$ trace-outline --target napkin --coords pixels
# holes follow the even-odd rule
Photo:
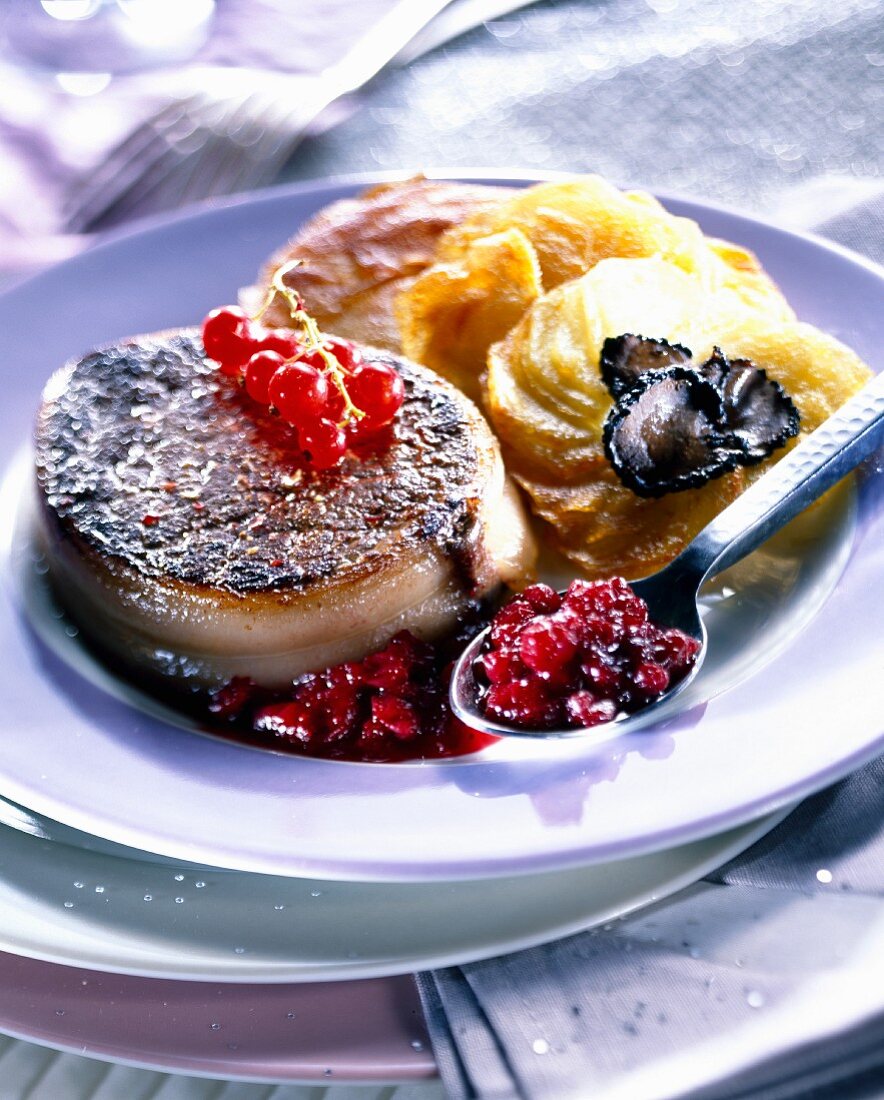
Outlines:
[[[418,983],[440,1073],[451,1100],[563,1100],[569,1096],[597,1100],[785,1100],[813,1096],[814,1100],[855,1100],[884,1093],[884,758],[878,759],[833,787],[809,799],[750,850],[687,891],[638,914],[558,942],[490,960],[419,975]],[[884,261],[884,192],[821,223],[817,232]],[[791,209],[815,209],[821,196],[811,189]]]

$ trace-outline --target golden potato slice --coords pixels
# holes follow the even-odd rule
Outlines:
[[[710,271],[713,288],[723,287],[732,291],[739,297],[743,305],[754,312],[762,313],[774,320],[787,322],[796,320],[794,312],[777,286],[766,273],[755,255],[742,247],[723,240],[707,237],[707,245],[713,254],[713,265]]]
[[[542,482],[516,471],[514,476],[529,495],[534,512],[550,524],[547,532],[551,542],[585,573],[593,577],[622,575],[629,579],[637,579],[661,568],[671,561],[714,516],[738,496],[745,483],[744,471],[734,471],[701,487],[655,499],[640,498],[620,483],[611,467],[606,463],[598,466],[593,476],[580,483],[567,485]]]
[[[807,323],[797,322],[778,324],[763,316],[750,316],[721,327],[714,342],[719,344],[728,356],[747,358],[766,370],[770,377],[780,383],[795,403],[800,413],[802,434],[812,431],[871,379],[871,371],[853,351],[835,338]],[[706,347],[697,349],[703,354]]]
[[[487,348],[505,335],[542,291],[537,257],[527,237],[516,228],[476,240],[460,264],[435,264],[414,283],[408,296],[408,308],[397,307],[403,350],[408,357],[432,369],[456,385],[471,398],[479,400],[481,396],[480,378],[484,371]]]
[[[331,203],[307,222],[293,239],[269,260],[259,280],[260,297],[267,293],[274,271],[296,258],[303,264],[286,275],[285,283],[299,292],[322,329],[357,341],[400,352],[400,338],[392,307],[396,295],[433,261],[439,236],[468,215],[513,194],[511,189],[430,180],[420,178],[379,185],[354,198]],[[286,305],[278,301],[265,314],[266,324],[284,327],[291,323]]]
[[[517,227],[531,242],[539,259],[545,291],[583,274],[600,261],[610,257],[642,257],[659,256],[694,274],[706,263],[707,252],[700,229],[692,220],[671,216],[653,197],[639,192],[622,192],[599,176],[591,175],[564,181],[544,183],[518,191],[504,201],[485,207],[445,233],[438,243],[437,258],[441,263],[461,260],[477,239]]]
[[[591,576],[625,575],[633,578],[647,574],[672,559],[711,518],[737,495],[745,481],[742,472],[732,473],[702,488],[651,500],[641,498],[622,485],[604,455],[601,429],[613,402],[599,372],[600,351],[605,338],[632,331],[679,342],[691,348],[707,342],[707,330],[744,311],[740,299],[727,289],[711,295],[703,280],[660,258],[603,260],[588,273],[539,298],[508,336],[489,351],[485,406],[505,447],[506,464],[529,495],[534,512],[549,523],[551,540],[573,562]]]
[[[778,319],[793,319],[791,309],[750,252],[723,241],[707,242],[695,222],[669,214],[654,197],[641,192],[622,192],[595,175],[531,187],[481,208],[439,237],[436,262],[400,292],[396,307],[405,353],[476,394],[473,380],[483,374],[489,347],[519,320],[519,306],[531,298],[525,252],[530,249],[544,291],[550,291],[613,259],[655,259],[694,279],[706,293],[728,292],[741,307],[764,312]],[[500,256],[485,241],[500,242],[501,234],[523,243]],[[506,288],[516,269],[512,294]]]
[[[811,326],[751,309],[744,294],[724,282],[713,292],[704,281],[659,258],[603,260],[585,275],[539,298],[509,335],[489,351],[485,406],[504,447],[508,467],[528,493],[535,513],[552,525],[551,537],[562,552],[589,574],[642,576],[665,564],[764,467],[754,467],[728,474],[698,489],[646,501],[621,484],[603,453],[602,428],[613,401],[600,377],[599,360],[603,339],[629,332],[686,344],[700,364],[718,344],[732,358],[750,358],[784,386],[800,411],[803,432],[813,430],[867,380],[869,372],[853,352]]]
[[[715,332],[725,320],[746,312],[739,298],[728,289],[711,296],[701,280],[667,261],[654,259],[605,259],[581,278],[564,284],[536,301],[506,339],[489,350],[485,393],[486,409],[500,438],[519,455],[530,456],[530,464],[565,479],[580,477],[604,459],[601,427],[613,402],[598,369],[603,340],[628,332],[679,342],[692,349],[708,342],[707,331]]]
[[[807,434],[814,430],[869,381],[872,372],[853,351],[835,338],[807,323],[795,322],[778,325],[765,317],[753,317],[720,333],[720,345],[731,358],[749,358],[783,386],[800,412],[800,434],[762,463],[747,469],[747,481],[754,481]]]

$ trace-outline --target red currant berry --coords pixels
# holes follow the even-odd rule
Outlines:
[[[492,685],[484,699],[485,712],[492,717],[531,728],[549,728],[554,725],[558,717],[559,709],[557,702],[550,694],[544,682],[536,678],[528,678],[505,683]]]
[[[617,609],[622,619],[623,625],[628,628],[638,627],[646,623],[648,619],[648,611],[646,603],[636,596],[619,599]]]
[[[268,399],[283,418],[299,428],[310,426],[322,415],[327,400],[329,386],[325,375],[314,367],[299,361],[279,365],[268,384]],[[276,353],[263,353],[268,355]]]
[[[585,681],[596,695],[607,698],[615,698],[623,685],[623,676],[619,669],[612,663],[595,657],[582,664],[581,669]]]
[[[493,648],[500,648],[515,644],[523,626],[535,617],[535,612],[529,603],[517,596],[502,608],[495,616],[493,621],[490,636]]]
[[[262,350],[253,355],[249,360],[245,369],[245,387],[247,392],[252,399],[262,404],[269,404],[270,400],[268,386],[275,373],[284,365],[284,358],[276,351]]]
[[[224,373],[232,374],[237,372],[251,355],[253,348],[253,336],[250,320],[243,310],[235,306],[225,306],[210,312],[203,321],[202,336],[206,355],[220,364]]]
[[[365,685],[390,691],[399,690],[407,685],[411,676],[414,661],[411,657],[389,646],[386,648],[365,658],[362,664],[362,681]]]
[[[328,383],[328,397],[324,408],[321,414],[324,418],[338,422],[343,418],[345,406],[344,398],[339,387],[330,373],[325,358],[316,350],[299,354],[298,361],[314,368],[326,376]]]
[[[576,580],[571,582],[565,596],[564,601],[565,606],[571,608],[582,615],[589,615],[603,610],[607,610],[611,601],[611,595],[608,582],[602,581],[591,582],[582,580]]]
[[[216,353],[223,352],[225,341],[232,336],[240,337],[249,334],[250,321],[245,312],[237,306],[225,306],[210,311],[203,320],[202,329],[203,342],[207,354],[211,357],[215,357]]]
[[[343,395],[334,380],[328,378],[327,396],[320,413],[321,417],[338,424],[344,418],[345,404]]]
[[[359,717],[359,705],[358,690],[355,685],[344,680],[330,684],[322,694],[321,703],[324,721],[324,741],[329,742],[343,740],[357,733]]]
[[[254,695],[256,686],[250,678],[237,676],[211,694],[208,710],[214,715],[223,719],[229,719],[238,716],[252,699]]]
[[[414,709],[408,702],[392,695],[381,694],[373,697],[371,701],[371,717],[374,723],[388,731],[398,740],[411,740],[420,734],[420,719]]]
[[[337,465],[344,456],[347,446],[347,439],[345,431],[332,421],[325,419],[320,419],[306,425],[298,431],[302,448],[308,453],[311,464],[319,469],[330,469]]]
[[[297,335],[293,332],[282,329],[271,329],[257,339],[258,350],[266,350],[276,352],[285,360],[293,358],[297,355],[300,349],[300,345]]]
[[[661,633],[653,648],[653,659],[662,664],[669,669],[671,676],[680,676],[692,665],[700,649],[700,643],[694,638],[676,629],[671,629]]]
[[[323,341],[323,348],[334,356],[345,374],[351,374],[363,361],[362,354],[358,347],[349,341],[335,337],[326,337]]]
[[[616,646],[621,637],[621,631],[616,621],[597,614],[591,614],[582,619],[577,616],[578,634],[583,644],[587,648],[597,652],[602,652]]]
[[[368,432],[376,430],[390,424],[404,401],[404,385],[401,378],[393,368],[381,363],[369,362],[357,367],[348,383],[348,391],[353,403],[366,414],[359,422],[357,430]]]
[[[474,666],[474,670],[484,676],[490,684],[494,684],[506,682],[516,679],[524,678],[528,671],[519,657],[517,650],[511,647],[487,652],[478,657]]]
[[[317,733],[315,717],[310,708],[299,701],[273,704],[265,707],[258,711],[254,720],[254,728],[260,732],[266,732],[286,740],[308,743],[316,737]]]
[[[325,372],[327,368],[326,361],[319,351],[314,349],[309,351],[299,350],[298,357],[298,362],[308,365],[321,372]]]

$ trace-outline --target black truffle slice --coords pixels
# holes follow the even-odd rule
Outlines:
[[[730,370],[730,362],[718,346],[714,346],[712,355],[702,364],[695,363],[691,365],[707,380],[717,387],[719,392],[723,392],[724,385]]]
[[[604,426],[603,438],[606,455],[622,482],[640,496],[655,497],[696,487],[735,468],[742,456],[742,445],[721,430],[724,412],[722,398],[717,388],[696,371],[685,367],[671,367],[643,374],[618,401],[609,413]]]
[[[723,407],[723,429],[735,439],[742,449],[741,464],[750,465],[759,463],[798,432],[800,420],[797,408],[781,386],[750,360],[740,359],[728,360],[717,347],[713,355],[701,369],[703,375],[715,384],[721,394]]]
[[[658,370],[673,366],[691,364],[691,352],[680,344],[671,344],[664,339],[653,339],[631,334],[624,334],[617,337],[606,338],[602,347],[600,359],[600,367],[602,378],[613,397],[617,399],[629,390],[642,375],[651,370]]]

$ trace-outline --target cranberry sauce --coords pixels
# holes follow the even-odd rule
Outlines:
[[[506,604],[494,617],[486,646],[473,665],[482,712],[490,718],[524,728],[537,730],[590,727],[645,707],[686,675],[699,653],[700,643],[678,630],[659,627],[649,621],[647,606],[622,578],[593,582],[574,580],[563,597],[542,583],[529,587]]]
[[[242,678],[232,681],[211,696],[208,708],[212,717],[211,732],[259,747],[329,759],[370,762],[396,762],[463,755],[483,748],[498,739],[468,728],[453,716],[448,706],[448,686],[451,670],[452,642],[434,646],[420,641],[407,631],[397,634],[383,649],[357,662],[351,662],[299,678],[288,693],[271,693]],[[453,644],[454,652],[462,639]]]

